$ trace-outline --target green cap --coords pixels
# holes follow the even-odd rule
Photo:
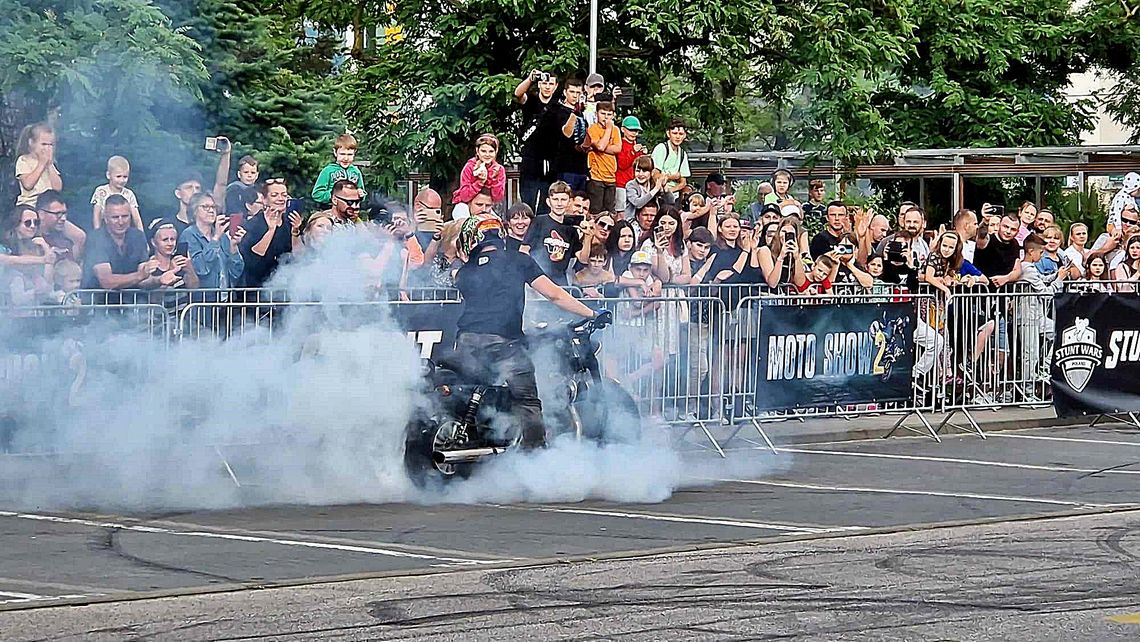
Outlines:
[[[641,124],[638,118],[634,116],[626,116],[622,121],[621,126],[627,129],[640,131],[642,128]]]

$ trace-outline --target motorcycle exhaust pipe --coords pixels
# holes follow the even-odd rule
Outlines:
[[[443,451],[434,451],[432,454],[433,461],[437,464],[449,464],[472,463],[488,457],[500,454],[506,452],[506,448],[487,447],[483,448],[478,448],[461,450]]]

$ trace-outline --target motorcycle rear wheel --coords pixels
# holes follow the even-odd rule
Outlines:
[[[466,479],[472,474],[475,463],[449,464],[436,464],[431,456],[442,445],[450,440],[450,436],[458,426],[458,422],[450,421],[439,424],[426,420],[420,420],[410,427],[406,437],[404,462],[406,471],[409,477],[417,487],[424,487],[431,483],[447,483],[455,479]]]

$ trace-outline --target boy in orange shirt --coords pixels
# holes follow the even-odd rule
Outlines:
[[[590,212],[595,215],[601,211],[614,212],[616,187],[617,155],[622,149],[621,137],[618,126],[615,122],[615,110],[613,102],[600,102],[597,107],[597,121],[587,129],[587,137],[590,147],[587,159],[590,177],[587,186],[590,204]]]

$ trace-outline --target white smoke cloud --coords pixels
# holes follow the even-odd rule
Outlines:
[[[208,332],[164,346],[146,333],[127,332],[113,322],[85,325],[38,342],[20,328],[39,327],[35,323],[0,326],[0,354],[6,355],[7,376],[0,372],[0,399],[4,400],[0,433],[7,431],[11,454],[0,456],[0,503],[27,509],[176,510],[224,508],[276,503],[329,504],[360,502],[451,502],[578,501],[590,498],[628,502],[661,502],[679,487],[706,483],[705,478],[724,474],[721,462],[690,462],[670,446],[665,428],[647,426],[637,443],[602,446],[564,436],[552,440],[550,448],[532,453],[512,453],[480,467],[470,480],[418,490],[404,473],[403,456],[405,426],[420,398],[420,351],[388,316],[385,304],[362,303],[369,280],[359,269],[360,255],[376,249],[373,241],[358,234],[338,232],[316,253],[305,254],[281,269],[275,285],[286,288],[296,298],[323,301],[326,305],[296,306],[276,318],[272,328],[247,325],[242,333],[219,341]],[[751,454],[746,468],[754,475],[772,464]]]

